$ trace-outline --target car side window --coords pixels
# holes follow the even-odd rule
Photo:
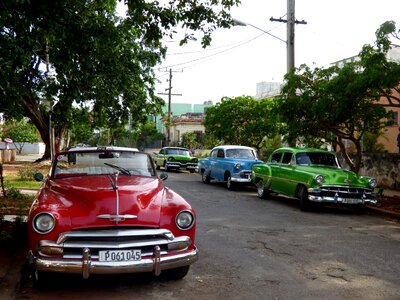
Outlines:
[[[276,153],[272,155],[271,160],[272,163],[276,163],[280,162],[281,155],[280,151],[279,153]]]
[[[162,148],[159,153],[159,154],[163,155],[161,154],[164,154],[164,150]]]
[[[225,157],[223,149],[218,149],[217,156],[219,158],[224,158]]]
[[[289,164],[291,162],[292,158],[292,153],[288,152],[285,152],[283,156],[282,163],[285,164]]]
[[[215,150],[211,152],[210,157],[212,158],[216,158],[217,156],[217,151]]]

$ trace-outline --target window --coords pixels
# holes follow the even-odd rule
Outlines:
[[[393,124],[394,125],[398,125],[399,123],[399,113],[397,112],[393,112],[392,118]]]
[[[276,153],[272,155],[271,160],[272,163],[276,163],[280,162],[281,154],[283,153],[278,152],[280,153]]]
[[[217,157],[222,158],[224,158],[224,153],[223,149],[218,149],[218,152]]]
[[[292,157],[292,153],[288,152],[285,152],[283,156],[282,163],[285,164],[289,164],[291,161]]]

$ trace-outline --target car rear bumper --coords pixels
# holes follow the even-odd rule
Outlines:
[[[92,274],[112,274],[129,273],[152,272],[158,276],[162,270],[172,269],[189,265],[198,260],[198,252],[197,248],[187,252],[165,256],[161,255],[160,247],[155,246],[153,255],[150,257],[144,258],[138,261],[102,262],[96,259],[92,259],[89,248],[85,248],[81,259],[68,259],[60,258],[38,257],[30,250],[28,256],[30,265],[37,271],[54,272],[69,273],[82,274],[83,278],[88,278]]]

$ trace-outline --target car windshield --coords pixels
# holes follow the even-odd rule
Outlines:
[[[335,155],[330,153],[306,152],[302,152],[304,153],[300,153],[296,154],[296,163],[299,165],[321,165],[338,167],[336,160]]]
[[[53,168],[53,173],[55,178],[60,178],[65,177],[110,174],[119,173],[132,176],[134,175],[145,176],[155,176],[155,172],[149,154],[130,151],[106,151],[86,152],[82,151],[62,153],[56,157]]]
[[[184,149],[167,149],[165,153],[168,154],[182,155],[186,156],[190,156],[189,151]]]
[[[227,149],[226,152],[226,157],[233,158],[245,158],[254,159],[256,158],[254,153],[255,152],[250,149]]]

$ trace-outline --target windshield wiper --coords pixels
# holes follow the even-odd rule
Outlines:
[[[131,176],[131,174],[129,170],[125,168],[121,167],[120,166],[108,163],[104,163],[104,164],[113,168],[119,171],[125,175],[130,176]]]

